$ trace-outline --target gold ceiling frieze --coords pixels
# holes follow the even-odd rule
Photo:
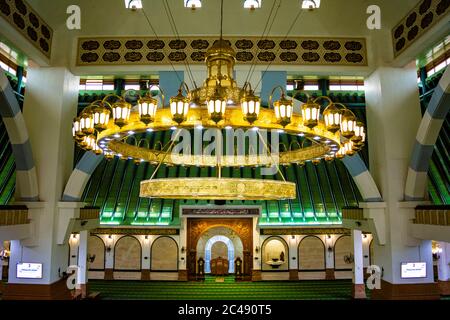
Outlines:
[[[349,235],[351,230],[343,228],[322,228],[320,227],[314,228],[308,227],[310,228],[260,228],[260,235],[307,235],[330,234],[342,234]]]
[[[123,235],[179,235],[179,229],[175,228],[98,228],[91,231],[91,234],[105,234],[110,235],[114,234]]]
[[[122,65],[136,65],[199,64],[204,65],[207,50],[214,44],[218,37],[204,36],[184,37],[179,39],[172,37],[99,37],[79,38],[78,43],[77,66]],[[329,65],[368,66],[366,42],[365,38],[357,38],[293,37],[286,39],[282,37],[271,37],[262,40],[258,37],[234,37],[224,37],[236,52],[236,64],[250,64],[255,62],[260,64],[291,65]]]

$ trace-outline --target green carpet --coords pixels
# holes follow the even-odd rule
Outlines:
[[[92,280],[88,283],[90,292],[101,292],[101,299],[134,300],[340,300],[351,299],[351,280],[319,281],[274,281],[252,282],[235,282],[233,277],[226,277],[224,282],[215,282],[215,277],[207,277],[204,282],[148,281],[150,282],[138,281],[114,281]]]

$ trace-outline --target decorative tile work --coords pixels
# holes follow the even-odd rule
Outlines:
[[[179,229],[171,228],[108,228],[98,228],[94,230],[91,230],[91,234],[106,234],[111,235],[109,234],[132,235],[179,235]]]
[[[181,64],[203,64],[207,50],[217,39],[216,37],[186,37],[179,39],[168,37],[157,38],[147,37],[103,37],[99,38],[80,38],[78,43],[77,66],[108,65]],[[259,63],[307,65],[334,65],[367,66],[366,40],[362,38],[313,38],[299,37],[287,39],[280,37],[262,40],[256,37],[226,37],[236,52],[236,59],[238,64],[250,64],[255,61]]]
[[[350,230],[343,228],[260,228],[260,235],[306,235],[329,234],[344,234],[346,235],[350,234]]]
[[[395,58],[404,51],[427,31],[444,17],[449,10],[450,4],[450,0],[421,0],[392,30],[393,45]]]
[[[0,206],[0,226],[18,225],[23,224],[27,224],[29,223],[28,214],[28,208],[25,206]]]
[[[51,54],[52,41],[53,31],[49,25],[44,21],[30,5],[23,0],[0,0],[0,15],[4,18],[16,29],[47,57],[50,58]]]

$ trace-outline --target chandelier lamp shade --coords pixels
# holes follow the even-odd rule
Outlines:
[[[202,7],[202,3],[201,0],[184,0],[184,6],[187,8],[191,8],[193,10],[197,9]]]
[[[310,97],[309,97],[306,103],[302,105],[302,111],[303,125],[311,129],[317,126],[319,122],[320,112],[320,105],[316,102],[320,97],[315,100]]]
[[[110,114],[111,116],[112,106],[106,101],[97,101],[93,103],[92,104],[92,110],[94,129],[99,132],[100,132],[106,129],[109,122]]]
[[[245,0],[244,3],[244,8],[247,9],[253,10],[257,8],[261,8],[261,4],[262,0]]]
[[[150,88],[149,90],[144,96],[139,98],[138,100],[138,104],[139,118],[141,122],[147,125],[152,122],[153,122],[157,111],[158,105],[158,100],[151,95],[151,93]],[[160,87],[156,86],[160,89],[159,92],[160,92],[163,103],[164,105],[164,95]]]
[[[249,82],[246,82],[243,88],[244,94],[242,100],[241,98],[241,103],[242,113],[244,117],[244,120],[252,124],[258,119],[258,116],[260,112],[260,98],[254,95],[254,93]],[[246,90],[247,86],[250,88],[247,92]]]
[[[346,152],[344,147],[341,147],[335,155],[336,158],[338,159],[342,159],[346,156]]]
[[[170,98],[170,108],[172,116],[172,120],[178,124],[180,124],[185,121],[189,110],[190,98],[189,99],[190,92],[189,88],[185,82],[183,81],[181,84],[177,95]],[[186,91],[186,96],[183,95],[183,86]]]
[[[355,131],[356,123],[357,119],[354,113],[350,110],[346,108],[345,108],[342,115],[341,128],[341,132],[342,136],[348,139],[350,139],[355,135]]]
[[[88,108],[82,115],[80,118],[80,126],[81,130],[84,135],[90,135],[94,133],[94,127],[92,109],[90,108]]]
[[[354,147],[353,142],[349,141],[348,141],[346,142],[345,142],[344,146],[345,154],[349,156],[353,156],[356,152],[355,148]]]
[[[213,95],[207,98],[206,103],[210,119],[217,124],[218,123],[222,120],[225,114],[227,103],[227,101],[224,95],[220,93],[221,89],[221,88],[220,84],[218,84]]]
[[[354,134],[352,138],[351,136],[351,141],[353,142],[355,146],[362,147],[365,141],[366,136],[365,132],[364,125],[361,121],[356,121],[356,123],[354,129]]]
[[[323,116],[327,130],[334,133],[341,129],[340,128],[342,120],[342,112],[337,106],[337,105],[331,102],[325,109],[323,113]]]
[[[293,101],[286,98],[284,89],[280,86],[276,86],[272,91],[269,97],[269,107],[272,103],[273,95],[277,89],[280,89],[281,93],[280,99],[273,102],[273,106],[277,123],[284,127],[291,123],[291,120],[293,112]]]
[[[122,127],[128,124],[129,118],[130,118],[131,104],[127,103],[125,100],[121,100],[121,101],[114,103],[112,110],[113,110],[113,116],[114,122],[117,126]]]

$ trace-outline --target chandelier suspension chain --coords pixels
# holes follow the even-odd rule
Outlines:
[[[146,19],[149,26],[155,36],[156,39],[159,40],[161,40],[160,39],[149,19],[143,5],[143,7],[141,10],[142,10],[143,14]],[[182,80],[178,74],[177,69],[176,71],[174,64],[170,60],[169,58],[169,62],[179,81],[182,82]]]
[[[271,26],[269,29],[266,35],[266,31],[270,21],[271,20],[273,11],[278,0],[274,0],[267,20],[264,29],[258,42],[261,41],[268,36],[269,32],[270,34]],[[251,64],[248,72],[246,78],[245,82],[249,82],[250,77],[253,73],[252,69],[256,68],[256,58],[261,50],[258,46],[257,51],[251,62]],[[274,16],[272,20],[276,20],[275,19],[278,13],[278,9],[280,8],[281,4],[281,0],[278,1],[280,1]],[[271,27],[273,24],[272,22]]]
[[[172,31],[176,36],[178,41],[181,39],[177,29],[175,21],[171,10],[169,4],[166,0],[163,1],[164,8],[170,24],[171,26]],[[186,59],[182,62],[186,68],[188,75],[189,78],[193,87],[197,88],[197,86],[194,80],[190,66]]]
[[[217,136],[219,137],[219,138],[216,144],[217,165],[218,165],[217,170],[218,168],[218,178],[221,179],[222,175],[222,164],[221,166],[222,158],[223,147],[222,138],[222,133],[221,129],[216,129],[218,134]]]
[[[262,137],[258,129],[257,133],[260,139],[267,151],[271,158],[272,162],[276,163],[278,163],[274,161],[273,156],[268,146]],[[286,180],[284,176],[279,167],[279,164],[274,165],[276,166],[277,170],[281,176],[284,182],[286,182]]]
[[[221,12],[220,27],[220,40],[224,39],[223,38],[223,0],[221,0]]]
[[[301,15],[304,10],[300,9],[298,13],[293,21],[290,26],[285,36],[282,41],[285,41],[289,35],[296,23],[298,19]],[[258,87],[261,83],[262,79],[269,68],[273,62],[274,61],[271,61],[263,72],[261,77],[255,88],[256,91]],[[281,48],[282,47],[279,47],[274,55],[277,56]]]

